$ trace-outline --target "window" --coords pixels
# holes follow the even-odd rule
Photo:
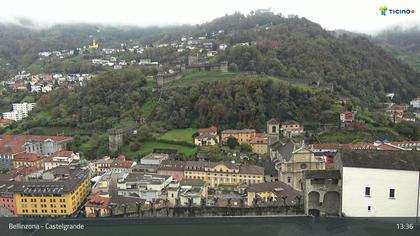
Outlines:
[[[390,189],[389,192],[389,198],[395,198],[395,189]]]
[[[291,178],[289,176],[287,179],[288,184],[289,183],[291,182]]]
[[[368,211],[371,211],[371,206],[368,206]]]
[[[276,133],[276,126],[272,126],[272,133]]]
[[[365,187],[365,196],[370,196],[370,187]]]

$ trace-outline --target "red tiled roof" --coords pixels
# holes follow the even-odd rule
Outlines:
[[[38,161],[42,159],[40,155],[39,154],[24,152],[17,154],[14,157],[14,161]]]
[[[267,139],[266,134],[262,133],[257,133],[255,137],[253,137],[250,143],[253,144],[267,144],[268,142],[268,137]]]
[[[53,140],[57,142],[72,139],[72,137],[62,136],[51,136],[29,135],[0,135],[0,153],[14,154],[19,153],[25,151],[22,147],[26,142],[31,141],[35,141],[40,142],[49,139]]]
[[[398,151],[402,149],[396,145],[392,143],[383,143],[379,144],[369,143],[349,144],[328,143],[324,144],[313,144],[309,146],[313,149],[334,149],[359,150],[373,150],[394,151]]]
[[[257,131],[254,129],[243,129],[241,130],[225,130],[221,132],[224,134],[229,134],[244,133],[254,133]]]
[[[91,193],[87,198],[86,206],[91,207],[108,208],[111,198],[112,197],[107,197],[101,196],[97,193]]]
[[[111,167],[129,168],[133,165],[134,161],[128,160],[126,160],[126,157],[122,155],[121,155],[114,159],[115,160],[111,163]]]
[[[206,133],[217,133],[217,128],[213,126],[212,126],[208,128],[201,128],[197,131],[201,134]]]
[[[73,153],[73,151],[60,150],[62,151],[58,151],[50,155],[50,157],[68,157],[70,158]]]

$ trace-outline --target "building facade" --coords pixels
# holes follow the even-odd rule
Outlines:
[[[284,137],[289,138],[290,138],[304,134],[304,127],[299,123],[295,121],[286,121],[282,123],[281,128],[282,133]]]
[[[352,217],[417,217],[420,211],[418,203],[419,201],[419,191],[420,181],[419,177],[420,165],[417,152],[394,152],[372,151],[343,151],[338,156],[337,162],[342,176],[342,215]]]
[[[30,167],[43,168],[43,159],[39,154],[23,152],[15,155],[13,161],[13,166],[14,168],[25,167]]]
[[[219,162],[219,163],[214,162],[210,162],[188,161],[185,166],[184,173],[184,177],[187,179],[199,179],[203,180],[208,183],[211,187],[215,187],[221,185],[238,185],[242,183],[249,184],[260,183],[264,182],[264,168],[259,166],[251,165],[235,165],[237,164]]]
[[[18,216],[68,216],[74,214],[89,194],[90,190],[90,185],[87,171],[77,168],[64,167],[60,166],[50,170],[44,173],[42,179],[38,181],[29,181],[22,184],[15,190],[16,212]]]
[[[304,172],[304,184],[303,193],[305,210],[305,214],[309,215],[322,216],[337,216],[341,214],[341,191],[342,187],[341,178],[341,174],[339,170],[308,170]]]
[[[223,130],[221,136],[222,144],[226,144],[229,137],[233,137],[237,139],[238,143],[241,144],[245,143],[249,144],[252,139],[253,138],[254,138],[256,134],[256,130],[254,129],[244,129],[240,130]]]
[[[303,190],[303,171],[310,170],[321,170],[325,169],[325,159],[322,157],[315,156],[313,151],[310,150],[310,148],[303,144],[299,144],[295,143],[291,140],[289,140],[284,144],[278,143],[271,146],[271,158],[276,164],[277,168],[279,172],[279,181],[286,183],[291,186],[295,189],[300,191]]]
[[[263,155],[268,153],[268,144],[269,140],[266,135],[267,134],[260,133],[262,134],[257,133],[257,134],[250,142],[250,144],[252,148],[252,152],[258,154]]]

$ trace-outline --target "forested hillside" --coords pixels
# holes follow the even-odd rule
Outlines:
[[[206,127],[211,125],[215,125],[222,128],[238,128],[254,127],[264,131],[266,121],[273,117],[282,120],[295,119],[299,121],[313,121],[336,122],[337,114],[326,112],[329,111],[334,104],[334,100],[332,94],[328,92],[288,85],[278,80],[274,80],[267,78],[240,78],[225,80],[222,79],[211,82],[198,82],[186,87],[173,87],[164,93],[162,105],[159,108],[159,120],[167,121],[171,125],[178,128],[193,127]]]
[[[384,47],[384,48],[392,53],[398,58],[410,65],[419,72],[420,70],[420,29],[417,25],[417,27],[412,27],[407,29],[403,29],[399,27],[390,28],[381,32],[373,38],[373,41]]]
[[[37,108],[34,111],[36,114],[19,124],[15,130],[20,132],[39,127],[67,127],[86,130],[90,133],[107,131],[108,128],[115,127],[122,123],[126,125],[138,121],[141,117],[140,109],[151,95],[147,89],[147,82],[142,73],[135,70],[121,70],[102,73],[87,83],[86,87],[81,87],[74,90],[66,88],[62,88],[55,90],[39,99]]]
[[[279,14],[270,13],[245,15],[237,13],[219,18],[207,23],[194,26],[158,27],[146,28],[98,26],[90,25],[60,25],[49,28],[35,30],[19,26],[0,25],[0,58],[9,62],[11,68],[23,68],[30,65],[36,58],[36,53],[43,50],[51,50],[63,48],[74,48],[89,44],[92,38],[96,38],[103,46],[114,46],[129,42],[137,42],[143,45],[155,46],[160,43],[169,43],[186,35],[199,36],[206,35],[218,44],[226,43],[231,46],[225,51],[218,54],[216,61],[227,60],[230,65],[229,69],[234,72],[239,71],[253,72],[291,79],[319,83],[329,87],[333,87],[337,92],[348,93],[360,98],[366,105],[372,105],[384,99],[385,92],[396,92],[396,102],[407,101],[420,93],[419,74],[413,70],[410,66],[399,60],[391,53],[374,44],[368,39],[362,36],[342,34],[338,35],[324,30],[321,26],[306,19],[293,16],[285,17]],[[164,58],[175,58],[174,50],[162,50],[148,54],[152,60],[157,60],[168,63]],[[246,46],[234,46],[239,43],[249,44]],[[219,32],[216,38],[212,36],[215,32]],[[49,71],[54,71],[54,67],[50,67]]]

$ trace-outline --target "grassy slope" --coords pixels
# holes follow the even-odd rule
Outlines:
[[[159,139],[166,140],[181,141],[186,142],[193,143],[192,135],[198,130],[194,128],[188,128],[186,129],[177,129],[171,130],[160,136]]]
[[[149,95],[150,99],[147,100],[145,104],[141,107],[141,112],[146,118],[152,112],[156,104],[154,97],[152,95],[153,81],[153,77],[147,77],[146,79],[147,83],[145,88],[146,88],[147,93],[151,94]]]
[[[194,148],[186,146],[174,144],[170,144],[164,143],[157,141],[145,141],[140,144],[140,150],[135,152],[131,151],[128,146],[125,146],[122,151],[124,155],[132,159],[137,159],[138,157],[142,157],[154,151],[152,150],[156,148],[165,149],[175,149],[180,153],[184,154],[186,156],[192,156],[197,150],[197,148]]]

